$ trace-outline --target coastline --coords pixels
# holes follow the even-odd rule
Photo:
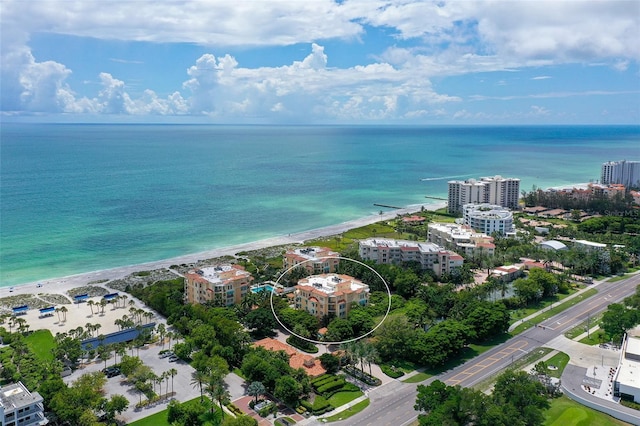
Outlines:
[[[400,215],[418,212],[423,208],[430,211],[434,211],[447,206],[444,202],[411,205],[385,212],[380,215],[370,215],[338,224],[287,235],[282,235],[260,240],[208,250],[155,261],[81,273],[67,276],[51,278],[4,287],[0,287],[0,298],[19,295],[43,293],[65,294],[70,290],[77,287],[88,285],[88,283],[103,280],[111,280],[123,278],[135,272],[166,268],[173,264],[190,263],[225,256],[233,256],[239,252],[256,250],[276,246],[290,244],[302,244],[306,241],[339,234],[349,230],[384,220],[388,220]],[[106,282],[102,285],[108,286],[108,282]],[[36,287],[41,283],[42,287]]]

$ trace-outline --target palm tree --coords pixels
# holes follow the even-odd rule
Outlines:
[[[258,381],[253,381],[247,388],[247,392],[250,396],[254,396],[255,398],[255,403],[259,402],[258,401],[258,397],[262,395],[266,392],[266,389],[262,382]]]
[[[169,330],[166,334],[166,335],[169,340],[168,349],[171,350],[171,343],[173,338],[176,337],[174,332],[170,331]]]
[[[55,308],[55,310],[54,310],[56,313],[58,317],[58,321],[60,322],[60,308]]]
[[[160,337],[160,339],[162,343],[162,348],[164,348],[164,341],[166,333],[166,327],[164,323],[160,323],[157,327],[157,331]]]
[[[62,306],[59,311],[63,313],[63,321],[66,322],[66,313],[68,312],[68,308],[66,306]]]
[[[203,386],[205,382],[206,382],[208,377],[206,372],[197,370],[192,373],[192,377],[193,379],[190,384],[194,387],[198,386],[200,389],[200,400],[202,403],[203,399],[204,391]]]
[[[206,390],[211,399],[212,403],[211,412],[213,415],[213,407],[216,401],[218,401],[221,411],[223,417],[224,417],[223,402],[227,401],[230,397],[229,393],[224,386],[224,382],[219,374],[212,373],[206,386]]]
[[[107,301],[105,299],[101,299],[100,304],[101,315],[104,315],[105,308],[107,304]]]
[[[95,303],[92,299],[88,300],[87,305],[90,307],[92,316],[93,316],[94,312],[93,311],[93,307],[95,304]]]
[[[177,371],[175,368],[171,368],[168,372],[168,373],[171,377],[172,392],[173,394],[174,389],[173,382],[174,376],[177,375],[178,372]]]

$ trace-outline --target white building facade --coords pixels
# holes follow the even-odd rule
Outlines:
[[[17,382],[0,388],[0,417],[2,426],[20,426],[44,425],[49,422],[44,415],[43,398],[38,392],[30,392],[21,382]]]
[[[448,211],[453,214],[461,212],[464,205],[472,203],[475,204],[486,203],[493,204],[512,209],[516,209],[518,205],[520,186],[520,179],[514,178],[504,178],[500,176],[483,177],[479,180],[471,179],[464,181],[448,181]]]
[[[640,161],[629,161],[624,160],[620,161],[607,162],[602,164],[601,179],[601,184],[621,184],[627,187],[640,187]]]
[[[511,211],[499,205],[485,204],[467,204],[463,206],[463,223],[478,232],[490,235],[496,232],[501,235],[508,236],[514,235],[515,231],[513,223],[513,215]]]
[[[476,232],[470,227],[462,224],[448,223],[430,223],[428,226],[428,235],[427,240],[438,245],[455,251],[458,253],[463,253],[467,256],[473,256],[482,254],[490,256],[493,256],[495,252],[495,245],[493,242],[493,238],[485,234]]]

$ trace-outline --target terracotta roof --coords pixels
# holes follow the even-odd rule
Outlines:
[[[319,360],[309,355],[303,354],[301,353],[291,346],[287,344],[271,338],[264,338],[254,343],[255,346],[259,346],[272,351],[284,350],[289,356],[289,365],[294,369],[303,368],[308,375],[312,377],[316,377],[327,372],[322,366]]]

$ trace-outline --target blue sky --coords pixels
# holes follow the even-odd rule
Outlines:
[[[3,0],[0,10],[1,52],[0,121],[107,122],[289,123],[296,124],[640,124],[640,1],[452,1],[373,0],[201,1],[111,1]]]

